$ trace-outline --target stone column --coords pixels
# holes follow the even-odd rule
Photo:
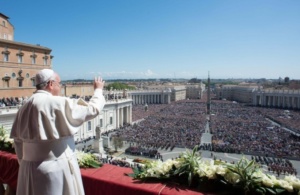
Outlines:
[[[119,108],[116,108],[116,128],[119,128]]]
[[[141,104],[141,95],[139,94],[138,96],[139,100],[139,104]]]
[[[130,105],[129,108],[129,123],[132,124],[132,105]]]
[[[256,95],[255,91],[252,95],[252,105],[254,105],[255,107],[256,103],[256,97],[255,99]],[[201,98],[200,97],[200,99],[201,99]]]
[[[120,108],[119,112],[120,116],[120,124],[118,125],[123,126],[124,122],[123,109],[124,108]]]
[[[125,110],[123,112],[124,116],[124,120],[122,120],[126,123],[128,123],[128,106],[127,106],[123,108]]]
[[[278,107],[281,107],[282,103],[282,97],[279,93],[278,98]]]

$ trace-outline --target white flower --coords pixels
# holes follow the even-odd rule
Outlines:
[[[168,160],[164,162],[158,161],[153,161],[149,163],[146,167],[146,173],[141,177],[155,177],[159,178],[168,174],[172,167],[174,163],[174,161],[172,160]]]
[[[227,170],[224,166],[220,165],[217,165],[216,168],[216,173],[219,175],[224,176],[225,175]]]
[[[300,180],[296,177],[293,175],[288,175],[290,176],[285,176],[284,180],[288,182],[292,185],[294,189],[300,190]]]
[[[100,165],[98,161],[95,160],[95,156],[93,154],[89,153],[84,153],[86,152],[75,150],[78,163],[80,167],[93,167],[93,165],[91,163],[99,164],[99,167]]]
[[[293,192],[293,186],[288,182],[284,180],[278,180],[278,185],[285,189],[289,192]]]
[[[263,176],[262,178],[262,182],[265,186],[269,187],[273,187],[274,185],[277,181],[276,181],[273,179],[267,176]]]
[[[6,143],[11,143],[9,144],[13,145],[14,141],[15,140],[11,139],[9,134],[2,134],[4,135],[0,136],[0,141]]]
[[[252,178],[256,178],[261,179],[262,183],[266,186],[269,187],[273,187],[277,180],[273,175],[271,176],[272,175],[267,175],[260,170],[257,171],[252,174]]]
[[[224,175],[225,180],[232,184],[238,184],[236,183],[240,182],[240,176],[238,174],[231,172],[229,172]]]
[[[199,163],[199,167],[197,169],[197,173],[199,176],[200,177],[204,177],[204,176],[210,179],[215,179],[216,177],[217,167],[219,166],[215,165],[214,166],[214,161],[210,160],[212,161],[200,161]]]

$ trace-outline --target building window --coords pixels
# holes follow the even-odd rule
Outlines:
[[[91,121],[88,121],[87,125],[87,129],[88,131],[92,130],[91,123]]]
[[[34,57],[32,57],[32,64],[36,64],[36,58]]]
[[[12,73],[12,78],[15,78],[16,76],[16,74],[14,73]]]
[[[9,61],[9,53],[3,53],[4,57],[4,61],[7,62]]]
[[[28,72],[26,75],[26,78],[30,78],[28,77],[30,76]]]
[[[33,86],[37,85],[35,83],[35,77],[33,77],[31,78],[32,86]]]
[[[44,65],[47,65],[48,63],[48,56],[45,55],[43,58],[44,60]]]
[[[36,58],[37,56],[34,52],[33,50],[33,54],[29,57],[31,57],[32,64],[36,64]]]
[[[100,119],[100,127],[103,127],[103,119]]]
[[[11,77],[9,76],[8,76],[7,72],[3,78],[2,78],[4,86],[2,87],[7,88],[9,88],[9,82]]]
[[[5,88],[9,88],[9,80],[5,81],[4,82],[4,86]]]
[[[4,37],[2,38],[7,39],[7,34],[4,33]]]
[[[5,27],[6,26],[6,22],[4,21],[2,21],[2,25]]]
[[[23,56],[24,54],[20,48],[19,51],[16,55],[18,56],[18,63],[22,63],[23,61]]]
[[[110,123],[112,126],[113,122],[113,117],[110,117]]]
[[[18,55],[18,63],[22,63],[23,58],[22,57],[24,56]]]
[[[19,84],[19,87],[22,87],[23,81],[24,80],[20,79],[18,80]]]

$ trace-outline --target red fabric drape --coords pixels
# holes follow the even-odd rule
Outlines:
[[[132,173],[131,168],[124,168],[112,165],[106,164],[102,167],[97,169],[81,169],[81,172],[84,186],[86,195],[102,194],[113,195],[160,195],[202,195],[202,193],[193,191],[186,189],[174,185],[158,183],[147,183],[136,180],[133,180],[131,177],[123,175],[127,173]]]
[[[90,169],[81,169],[82,178],[85,191],[85,195],[93,195],[97,194],[106,195],[168,195],[204,195],[201,193],[182,188],[178,186],[168,184],[168,185],[160,183],[145,183],[140,181],[134,180],[130,177],[123,174],[129,173],[133,173],[131,168],[124,168],[108,164],[104,164],[103,167],[96,169],[88,168]],[[15,189],[17,185],[18,171],[19,166],[17,158],[15,154],[8,153],[0,150],[0,183],[6,183],[11,187]]]
[[[0,183],[5,183],[9,185],[11,187],[15,189],[16,189],[17,184],[18,172],[19,166],[17,158],[18,157],[14,154],[9,153],[2,151],[0,151]]]

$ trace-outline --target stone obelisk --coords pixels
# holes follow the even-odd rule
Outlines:
[[[211,100],[210,93],[211,92],[210,85],[210,76],[208,72],[208,82],[207,86],[208,84],[207,91],[207,116],[210,117],[211,104]]]
[[[211,107],[211,103],[210,90],[211,92],[210,85],[210,77],[208,72],[208,81],[207,86],[208,84],[207,91],[207,101],[206,114],[206,118],[205,131],[206,132],[202,133],[200,147],[204,147],[202,148],[206,150],[211,150],[212,136],[212,134],[210,132],[210,119]]]

